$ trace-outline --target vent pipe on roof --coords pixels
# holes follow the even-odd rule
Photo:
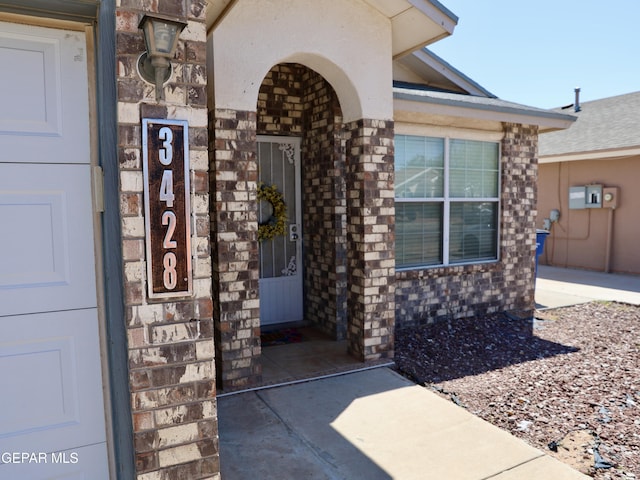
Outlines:
[[[576,87],[574,91],[575,92],[574,111],[577,112],[581,111],[580,100],[580,87]]]

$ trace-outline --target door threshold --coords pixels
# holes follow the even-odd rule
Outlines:
[[[221,398],[238,394],[252,392],[269,389],[305,383],[313,381],[341,376],[353,373],[366,371],[379,368],[391,367],[395,367],[395,362],[387,360],[378,360],[367,364],[361,367],[349,368],[342,371],[312,376],[306,378],[290,380],[271,384],[267,384],[249,388],[227,392],[218,393],[215,397]]]

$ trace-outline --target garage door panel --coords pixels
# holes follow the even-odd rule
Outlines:
[[[0,200],[0,225],[4,225],[6,234],[0,236],[0,251],[12,253],[3,255],[3,265],[0,274],[0,287],[9,288],[26,288],[34,286],[48,286],[68,284],[68,252],[66,248],[65,235],[67,216],[65,210],[65,195],[63,191],[56,192],[42,192],[29,194],[21,192],[2,192]],[[30,239],[31,244],[29,249],[24,248],[24,238]]]
[[[0,316],[96,306],[95,277],[93,272],[94,254],[93,239],[91,235],[92,213],[90,182],[90,169],[88,165],[44,165],[0,164],[0,223],[3,227],[0,236]]]
[[[6,392],[14,392],[6,398],[5,408],[12,413],[0,426],[0,436],[13,436],[50,428],[78,423],[77,396],[72,388],[78,386],[75,370],[74,340],[72,336],[63,338],[46,338],[13,344],[4,343],[0,359],[0,378],[5,379]],[[46,392],[46,397],[42,396],[42,392]]]
[[[0,102],[3,106],[0,115],[0,131],[5,134],[41,136],[60,135],[61,111],[59,90],[60,66],[60,43],[57,39],[47,38],[38,38],[4,32],[0,34],[0,62],[4,65],[20,65],[23,73],[18,82],[15,76],[5,75],[0,78]]]
[[[13,74],[0,75],[0,162],[49,163],[89,163],[87,152],[89,151],[88,98],[86,42],[84,33],[63,31],[53,29],[0,22],[0,65],[11,65]]]
[[[100,357],[94,353],[99,351],[96,309],[80,310],[0,318],[2,337],[0,341],[0,373],[5,391],[12,393],[3,396],[0,411],[0,452],[25,451],[29,452],[50,451],[52,445],[61,450],[77,446],[103,442],[105,437],[104,417],[102,405],[101,372]]]

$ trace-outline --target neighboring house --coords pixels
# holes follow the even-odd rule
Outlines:
[[[637,211],[640,206],[640,190],[635,183],[640,175],[640,91],[598,100],[580,103],[578,90],[575,103],[556,111],[570,113],[578,118],[569,130],[546,133],[540,137],[539,148],[540,164],[539,171],[538,228],[544,227],[544,218],[551,219],[552,211],[557,210],[560,214],[557,222],[550,222],[550,233],[547,237],[543,255],[539,258],[542,264],[611,272],[640,274],[640,260],[635,244],[640,236],[640,225],[637,219]]]
[[[573,116],[501,101],[423,47],[451,34],[458,19],[436,0],[194,0],[149,2],[141,0],[4,0],[0,6],[0,59],[5,67],[0,94],[0,370],[4,384],[0,414],[0,452],[68,452],[68,462],[19,462],[3,455],[0,478],[81,472],[87,478],[219,478],[216,393],[258,385],[261,378],[260,329],[271,324],[304,320],[338,340],[346,338],[350,355],[364,363],[392,358],[396,327],[511,309],[533,309],[533,297],[538,133],[569,127]],[[138,61],[145,48],[138,24],[147,9],[185,21],[172,69],[157,100],[155,86],[140,79]]]

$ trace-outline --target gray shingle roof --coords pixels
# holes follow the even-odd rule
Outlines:
[[[555,111],[569,113],[576,116],[577,120],[569,129],[545,133],[539,136],[539,157],[545,156],[634,147],[640,146],[640,92],[626,94],[582,103],[580,112],[574,112],[573,107],[564,109],[555,109]]]

